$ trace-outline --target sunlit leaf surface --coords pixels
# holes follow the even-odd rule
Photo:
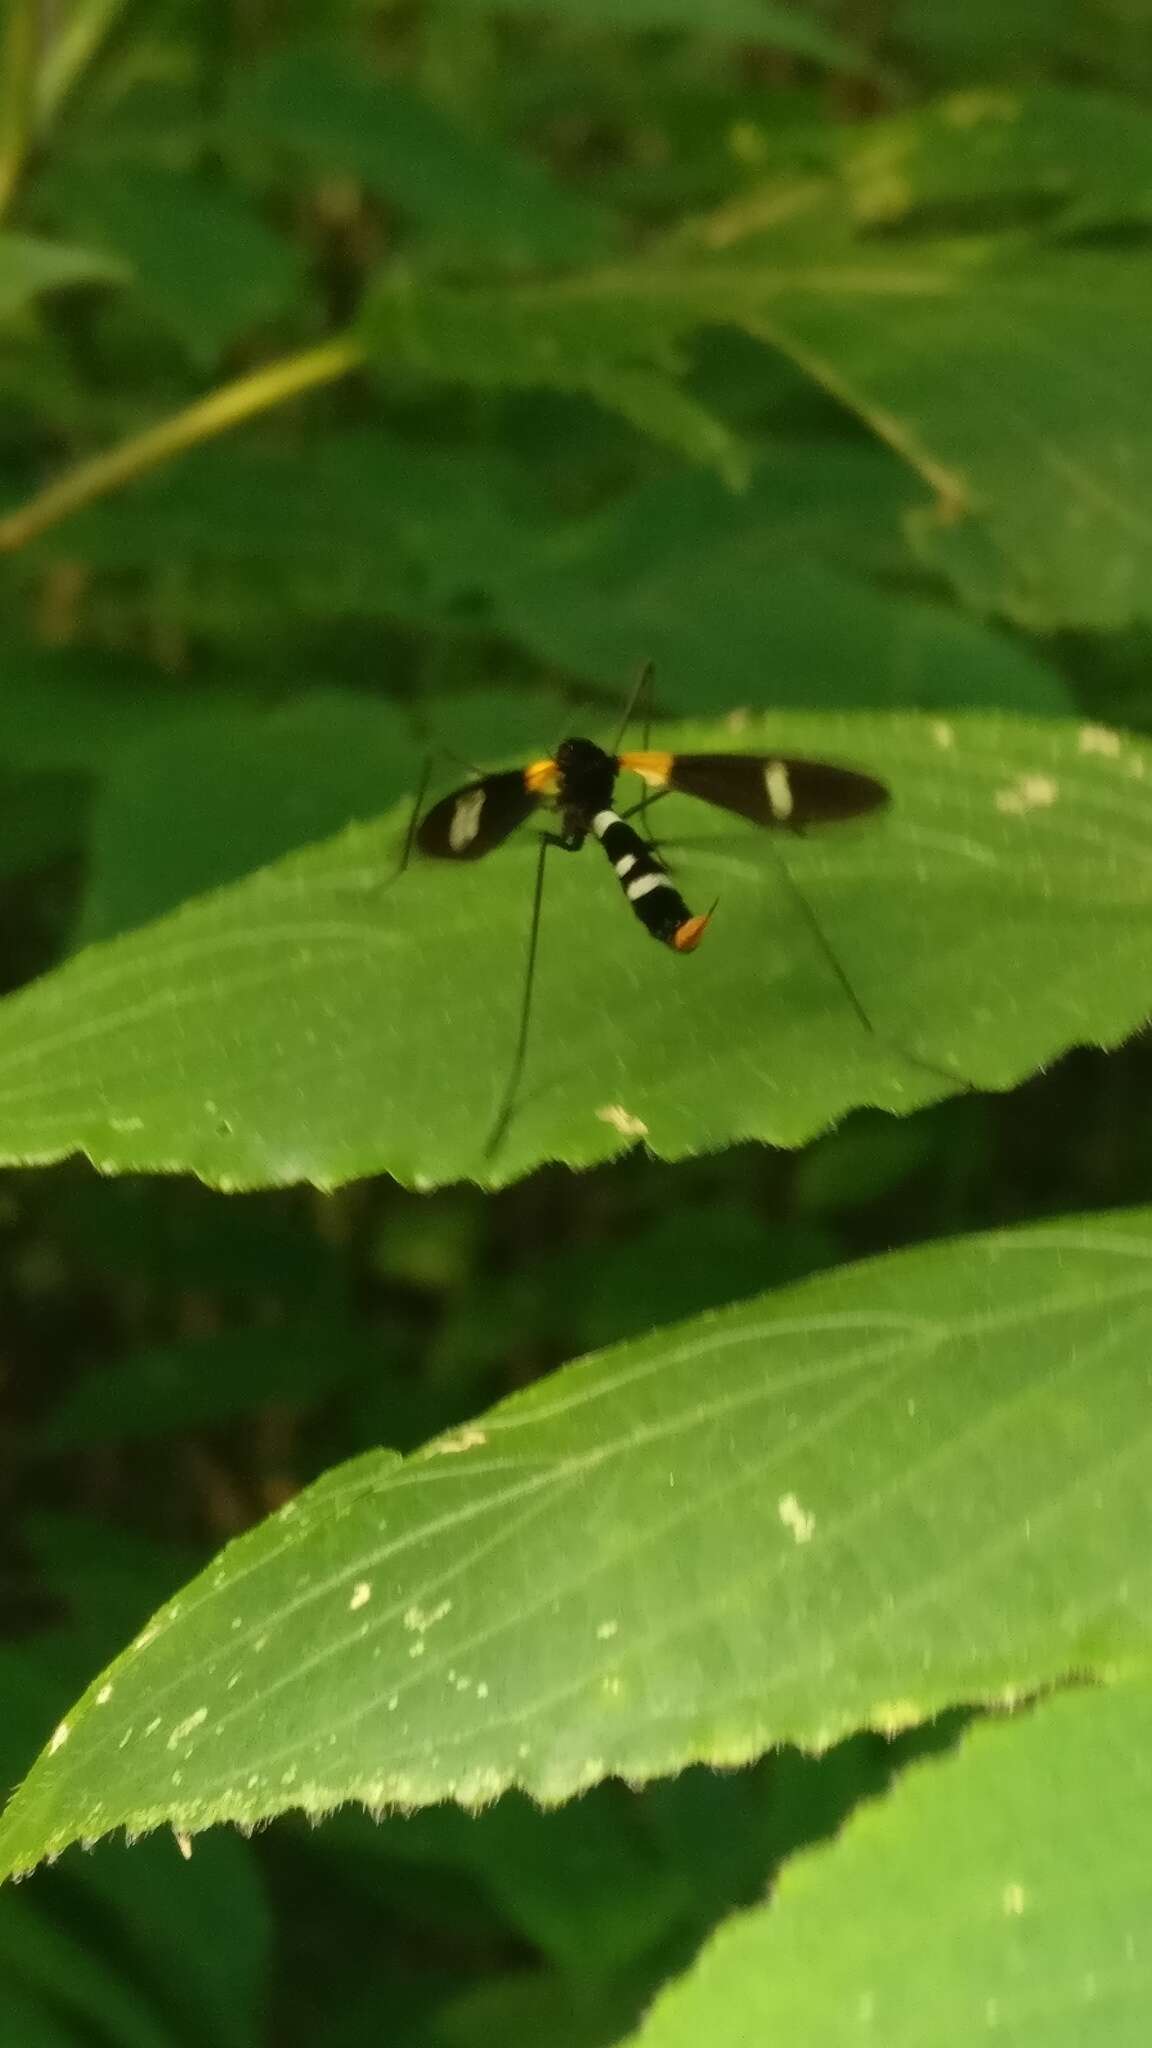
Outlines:
[[[891,2048],[962,2048],[986,2038],[1025,2048],[1137,2048],[1148,2039],[1149,2005],[1144,1936],[1152,1906],[1152,1863],[1145,1785],[1152,1702],[1146,1685],[1130,1684],[1103,1692],[1077,1691],[1011,1720],[975,1730],[958,1754],[910,1772],[883,1804],[858,1813],[838,1841],[786,1870],[770,1905],[728,1923],[689,1974],[665,1994],[633,2040],[641,2048],[694,2048],[704,2037],[717,2048],[755,2048],[773,2038],[824,2048],[872,2038]]]
[[[700,1760],[734,1764],[786,1739],[822,1748],[853,1727],[901,1728],[958,1701],[997,1700],[1147,1653],[1152,1606],[1148,1353],[1152,1326],[1152,1214],[954,1241],[847,1269],[587,1358],[408,1460],[376,1452],[338,1469],[236,1544],[162,1610],[61,1724],[0,1826],[0,1869],[17,1871],[79,1838],[170,1822],[180,1830],[356,1799],[371,1805],[487,1800],[512,1783],[552,1801],[613,1773],[634,1781]]]
[[[888,814],[794,838],[762,832],[698,803],[672,799],[651,813],[690,907],[719,906],[704,946],[688,957],[655,946],[634,920],[596,843],[550,861],[527,1061],[506,1138],[488,1149],[516,1043],[535,852],[535,827],[468,868],[420,860],[396,874],[404,818],[353,829],[142,930],[95,948],[0,1006],[0,1157],[39,1161],[82,1149],[104,1170],[182,1168],[224,1186],[344,1179],[383,1169],[421,1187],[464,1176],[505,1181],[552,1157],[583,1165],[639,1140],[671,1158],[753,1137],[795,1146],[859,1104],[903,1112],[957,1089],[1007,1087],[1075,1042],[1113,1043],[1140,1025],[1152,1004],[1148,927],[1152,785],[1147,748],[1102,728],[993,719],[777,718],[764,725],[760,745],[860,766],[889,780],[894,798]],[[755,746],[755,724],[679,731],[691,746]]]

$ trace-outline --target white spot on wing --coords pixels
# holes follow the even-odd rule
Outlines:
[[[481,786],[462,795],[456,803],[449,828],[449,844],[453,852],[463,852],[475,839],[479,830],[481,816],[486,799],[486,790]]]
[[[769,760],[764,766],[764,783],[769,806],[774,818],[783,822],[792,816],[794,802],[789,772],[786,764],[779,760]]]
[[[779,1499],[777,1509],[780,1520],[792,1535],[797,1545],[805,1544],[811,1540],[815,1527],[815,1516],[804,1510],[794,1494],[789,1493]]]

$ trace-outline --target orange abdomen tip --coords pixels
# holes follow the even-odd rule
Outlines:
[[[692,951],[698,946],[713,914],[710,910],[708,913],[691,917],[679,926],[673,935],[672,944],[676,951],[683,953]]]

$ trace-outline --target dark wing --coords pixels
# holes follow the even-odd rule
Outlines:
[[[537,807],[542,798],[527,788],[523,771],[516,770],[489,775],[442,798],[425,815],[418,826],[414,841],[421,852],[432,857],[453,860],[478,860],[502,844]]]
[[[663,759],[667,764],[664,787],[692,796],[763,826],[798,830],[810,825],[856,818],[888,805],[891,795],[885,785],[868,775],[820,761],[765,755],[723,754],[675,754],[663,756],[622,756],[622,765]]]

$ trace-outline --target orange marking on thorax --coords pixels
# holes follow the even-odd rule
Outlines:
[[[524,781],[527,791],[536,795],[555,795],[559,788],[559,777],[556,762],[549,758],[530,763],[524,770]]]
[[[636,773],[652,788],[664,788],[669,783],[674,756],[668,751],[641,751],[620,754],[617,758],[620,770]]]

